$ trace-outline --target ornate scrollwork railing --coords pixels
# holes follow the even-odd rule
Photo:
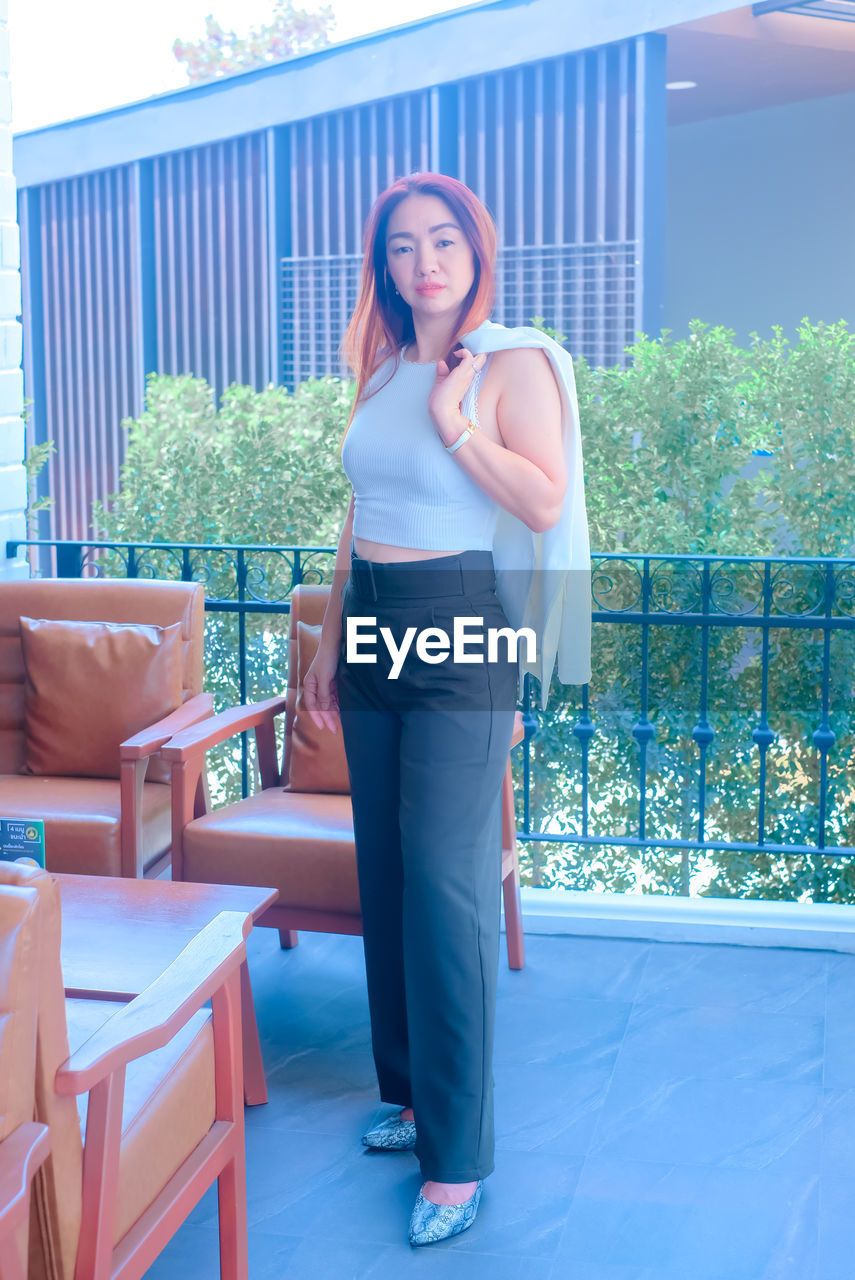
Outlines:
[[[603,800],[591,791],[592,761],[602,766],[615,734],[592,719],[588,685],[581,688],[569,734],[579,754],[579,811],[567,830],[534,830],[531,824],[532,740],[540,727],[526,676],[522,700],[527,746],[522,765],[523,826],[518,832],[520,841],[678,851],[681,861],[677,892],[690,892],[689,856],[719,850],[783,857],[849,858],[854,852],[855,784],[831,786],[831,768],[845,778],[841,756],[854,757],[849,711],[855,688],[855,594],[855,559],[615,553],[592,556],[592,618],[596,628],[630,627],[613,635],[634,675],[629,691],[598,690],[598,709],[625,729],[621,749],[634,742],[636,768],[635,812],[623,831],[590,831]],[[26,545],[51,558],[47,571],[56,576],[172,578],[202,583],[208,612],[237,616],[237,697],[247,699],[247,617],[272,614],[265,625],[281,638],[292,592],[297,583],[329,583],[336,548],[36,541],[6,543],[9,557]],[[770,758],[777,749],[799,756],[800,785],[814,792],[793,839],[776,838],[770,791]],[[710,773],[710,761],[722,745],[734,758],[728,782],[736,796],[750,771],[757,804],[751,815],[741,815],[745,839],[722,830],[721,809]],[[657,829],[654,812],[672,778],[681,779],[694,832],[668,835]],[[775,694],[798,677],[812,705],[788,709]],[[245,741],[242,766],[244,795],[249,784]],[[832,640],[850,656],[835,658]],[[797,653],[792,640],[799,632],[803,643]],[[685,786],[687,770],[695,776],[691,789]],[[737,685],[748,678],[748,692]]]

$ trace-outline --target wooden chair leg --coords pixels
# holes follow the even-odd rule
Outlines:
[[[268,1099],[261,1049],[247,960],[243,961],[240,971],[242,1044],[243,1054],[244,1099],[247,1105],[258,1105],[267,1103]]]
[[[27,1280],[27,1262],[32,1180],[50,1151],[50,1139],[48,1127],[40,1123],[24,1121],[0,1144],[0,1248],[0,1280]]]
[[[283,929],[278,929],[281,949],[292,949],[298,945],[299,935],[297,930]]]
[[[124,1064],[90,1090],[87,1113],[83,1166],[82,1218],[73,1280],[109,1280],[112,1271],[114,1218],[116,1209],[122,1113],[126,1069]]]
[[[225,1166],[218,1178],[218,1208],[219,1228],[220,1280],[248,1280],[247,1215],[245,1160],[242,1150]]]
[[[248,1258],[244,1112],[240,1076],[241,1059],[246,1055],[246,1040],[241,1047],[238,1041],[238,1016],[244,1025],[243,1012],[248,991],[251,1003],[248,972],[245,963],[241,966],[239,987],[235,986],[233,974],[212,998],[217,1120],[231,1124],[230,1157],[218,1176],[218,1202],[220,1273],[221,1280],[248,1280]]]
[[[27,1223],[23,1222],[18,1229],[0,1244],[0,1280],[27,1280],[27,1265],[25,1261],[27,1242]]]
[[[502,791],[502,853],[503,871],[509,860],[511,865],[504,875],[502,885],[509,968],[518,970],[524,967],[525,959],[524,939],[521,906],[520,881],[516,835],[516,823],[513,794],[511,762],[507,762]]]

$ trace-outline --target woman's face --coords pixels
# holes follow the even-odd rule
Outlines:
[[[425,318],[448,314],[451,319],[456,316],[473,283],[475,276],[475,261],[472,248],[446,202],[436,195],[413,194],[404,198],[391,213],[386,232],[387,271],[403,299],[415,313]]]

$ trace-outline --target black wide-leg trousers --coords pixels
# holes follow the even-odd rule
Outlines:
[[[414,1109],[417,1134],[416,1152],[424,1180],[467,1182],[488,1176],[495,1165],[492,1060],[499,945],[501,881],[501,789],[510,746],[518,689],[517,661],[501,637],[496,661],[471,637],[509,624],[496,594],[491,552],[478,550],[424,560],[379,564],[358,558],[351,546],[351,572],[342,597],[342,638],[336,683],[351,790],[373,1052],[382,1101]],[[455,616],[484,620],[470,623],[468,653],[484,653],[483,663],[454,662],[453,655],[434,665],[420,659],[413,644],[397,678],[390,677],[393,660],[379,630],[386,626],[399,646],[407,628],[441,627],[452,641]],[[375,663],[347,661],[347,619],[375,619],[360,625],[378,639],[361,650],[376,655]]]

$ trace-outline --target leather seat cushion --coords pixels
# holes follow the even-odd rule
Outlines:
[[[274,786],[190,822],[184,832],[184,879],[203,882],[277,887],[280,895],[277,905],[361,914],[353,836],[351,796],[289,792]]]
[[[120,820],[120,784],[118,780],[0,774],[0,813],[3,817],[44,818],[47,870],[64,873],[121,875]],[[143,786],[142,809],[143,867],[149,866],[171,844],[170,786],[148,781]]]
[[[166,1046],[128,1064],[124,1098],[114,1245],[124,1236],[210,1129],[215,1120],[215,1090],[212,1019],[209,1010],[199,1010]],[[68,999],[66,1003],[69,1040],[72,1052],[122,1006],[109,1001]],[[81,1095],[77,1100],[81,1129],[85,1131],[88,1095]]]

